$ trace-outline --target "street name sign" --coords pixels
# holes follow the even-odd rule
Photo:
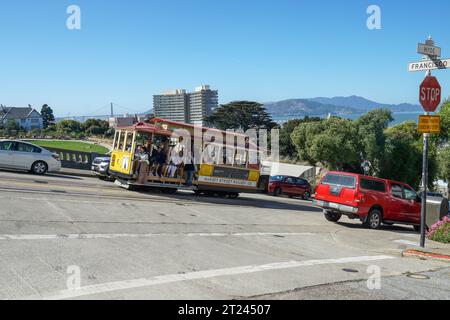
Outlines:
[[[419,43],[418,46],[417,52],[421,54],[436,57],[440,57],[441,55],[441,48],[430,45]]]
[[[421,115],[420,117],[419,115],[419,124],[418,129],[420,134],[426,134],[424,133],[435,134],[439,134],[440,132],[440,116]]]
[[[450,59],[436,59],[434,60],[425,60],[417,62],[410,63],[409,66],[409,72],[424,71],[442,69],[450,69]]]

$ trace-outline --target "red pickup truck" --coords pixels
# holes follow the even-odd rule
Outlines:
[[[351,219],[360,219],[365,226],[374,229],[380,228],[382,224],[401,224],[412,225],[416,231],[420,230],[421,204],[421,199],[411,186],[404,183],[355,174],[340,172],[329,172],[322,179],[316,190],[314,204],[319,207],[323,208],[325,217],[329,221],[337,223],[344,214]]]

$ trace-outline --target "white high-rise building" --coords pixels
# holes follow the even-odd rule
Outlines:
[[[197,87],[193,93],[189,93],[190,107],[190,123],[198,125],[204,125],[204,119],[211,114],[214,109],[218,107],[218,90],[211,90],[209,85],[205,85],[203,86]]]
[[[186,93],[186,90],[180,89],[169,91],[164,92],[160,95],[155,95],[153,99],[154,111],[156,117],[174,121],[183,122],[189,122],[189,118],[187,117],[189,112],[189,97]]]
[[[156,117],[174,121],[189,123],[203,126],[205,117],[210,115],[214,109],[218,106],[218,90],[211,90],[209,85],[202,85],[204,86],[197,87],[194,92],[188,93],[183,89],[179,89],[165,92],[160,95],[154,95],[154,112]]]

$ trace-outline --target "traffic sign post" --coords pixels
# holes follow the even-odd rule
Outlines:
[[[426,76],[420,87],[419,100],[425,111],[425,115],[419,117],[419,132],[423,134],[424,138],[423,155],[423,168],[422,172],[423,194],[421,208],[421,233],[420,246],[424,249],[426,238],[425,234],[426,230],[426,214],[428,179],[428,163],[429,141],[429,134],[434,133],[439,133],[440,129],[440,116],[430,116],[430,112],[435,112],[441,101],[441,95],[442,89],[436,77],[431,76],[431,70],[450,69],[450,59],[440,59],[441,53],[441,48],[435,46],[434,42],[430,36],[425,44],[419,43],[417,48],[417,52],[425,56],[422,61],[409,64],[409,72],[422,71],[426,71]]]

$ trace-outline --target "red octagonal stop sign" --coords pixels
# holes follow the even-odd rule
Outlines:
[[[432,76],[427,76],[420,86],[420,102],[426,112],[435,112],[440,104],[441,100],[441,87],[436,77]]]

